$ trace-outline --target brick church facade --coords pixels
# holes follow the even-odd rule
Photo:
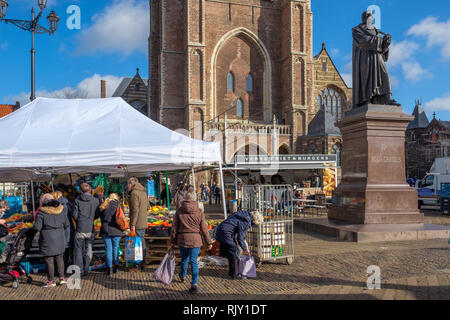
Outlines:
[[[150,0],[149,72],[147,105],[149,117],[172,129],[182,129],[191,136],[199,139],[221,141],[225,163],[232,163],[236,153],[258,152],[262,154],[318,154],[339,152],[342,142],[339,131],[334,125],[351,106],[351,92],[337,70],[324,45],[319,55],[313,56],[313,17],[310,0]]]

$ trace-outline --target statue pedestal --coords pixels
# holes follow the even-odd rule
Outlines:
[[[402,112],[401,107],[369,104],[363,107],[347,112],[343,120],[338,124],[343,138],[343,157],[342,171],[343,175],[341,183],[334,193],[333,198],[333,205],[328,215],[329,219],[356,224],[424,224],[424,215],[419,212],[417,192],[406,183],[405,162],[405,132],[408,124],[414,118]]]

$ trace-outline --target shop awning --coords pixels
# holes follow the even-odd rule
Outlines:
[[[23,181],[45,176],[46,174],[87,173],[140,172],[185,169],[222,162],[220,143],[196,140],[171,130],[155,122],[134,109],[121,98],[91,99],[57,99],[39,98],[0,120],[0,181]]]

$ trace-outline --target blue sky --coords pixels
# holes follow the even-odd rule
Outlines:
[[[373,0],[369,1],[353,0],[338,1],[326,0],[312,0],[312,8],[314,15],[314,54],[319,53],[323,41],[344,79],[351,80],[351,28],[360,23],[361,12],[374,3],[381,8],[381,29],[393,35],[391,59],[388,65],[393,81],[394,98],[403,104],[405,112],[412,113],[415,98],[421,98],[429,117],[436,111],[439,118],[450,120],[450,2],[446,0],[431,0],[426,3],[418,0]],[[73,96],[94,97],[100,95],[99,80],[105,78],[108,84],[108,95],[112,94],[121,77],[134,75],[136,67],[140,68],[142,77],[148,77],[147,45],[148,29],[148,0],[49,0],[48,7],[44,14],[45,18],[53,8],[61,18],[59,29],[54,36],[36,35],[36,87],[38,96]],[[13,26],[2,23],[0,27],[0,54],[1,68],[0,103],[14,103],[17,99],[25,103],[29,96],[30,34]],[[25,19],[29,17],[31,6],[36,6],[36,0],[10,0],[6,18]],[[70,15],[66,11],[70,5],[78,5],[81,10],[81,30],[69,30],[65,24]],[[40,19],[41,24],[47,27],[47,19]]]

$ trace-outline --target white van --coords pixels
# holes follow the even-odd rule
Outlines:
[[[419,210],[422,205],[435,206],[440,206],[440,195],[441,183],[450,183],[450,158],[436,158],[434,163],[429,172],[424,178],[424,179],[416,182],[416,190],[418,191],[419,203]]]

